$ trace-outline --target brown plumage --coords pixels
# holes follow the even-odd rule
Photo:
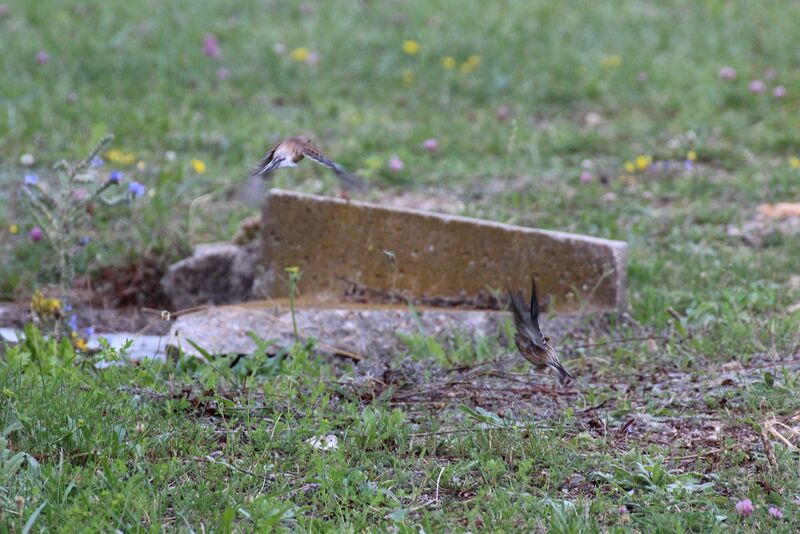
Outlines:
[[[575,377],[563,367],[554,348],[549,342],[548,338],[542,334],[538,320],[539,314],[539,308],[535,280],[532,276],[532,290],[530,307],[526,309],[524,302],[524,297],[521,290],[513,291],[509,289],[508,293],[516,327],[515,342],[518,349],[523,356],[538,369],[548,368],[556,374],[562,385]]]
[[[365,184],[349,173],[340,165],[331,160],[317,149],[307,137],[292,137],[282,141],[267,153],[259,164],[258,168],[254,170],[253,175],[268,176],[273,170],[284,167],[293,167],[305,157],[332,170],[338,177],[343,187],[347,189],[361,189]]]

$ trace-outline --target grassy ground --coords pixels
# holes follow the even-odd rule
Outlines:
[[[282,136],[307,133],[329,154],[382,190],[456,196],[463,214],[625,240],[630,244],[630,319],[584,325],[559,342],[573,346],[627,337],[660,336],[652,340],[565,350],[565,358],[581,377],[580,388],[558,391],[526,377],[529,371],[501,339],[482,340],[478,350],[418,340],[388,364],[398,377],[386,387],[346,380],[358,372],[299,347],[280,362],[259,359],[248,369],[199,368],[192,364],[93,371],[89,363],[43,341],[7,351],[0,361],[0,510],[12,531],[29,522],[35,529],[207,530],[294,529],[467,530],[646,531],[797,529],[800,488],[796,451],[761,434],[779,420],[791,426],[798,407],[799,316],[786,311],[800,296],[789,277],[800,274],[800,242],[766,223],[749,242],[728,234],[754,219],[759,203],[800,199],[800,171],[792,166],[800,135],[796,126],[800,89],[798,5],[788,2],[423,2],[87,2],[77,5],[45,0],[0,6],[0,222],[0,296],[22,299],[54,279],[46,242],[32,243],[26,235],[33,222],[18,208],[15,189],[26,172],[19,159],[30,153],[41,180],[59,158],[81,155],[107,131],[114,131],[121,154],[106,154],[106,168],[143,183],[150,193],[128,207],[99,215],[84,233],[94,239],[76,253],[83,273],[120,272],[145,263],[156,271],[186,253],[194,242],[230,237],[251,208],[236,196],[249,170],[269,144]],[[315,166],[302,166],[277,178],[283,186],[332,192],[333,178]],[[426,347],[440,356],[411,378],[402,374],[405,360],[424,360]],[[337,434],[339,449],[325,452],[311,448],[309,437]],[[752,517],[739,517],[733,505],[746,497],[756,505]],[[207,34],[218,37],[221,57],[203,53]],[[654,159],[647,169],[626,170],[640,155]],[[446,379],[448,367],[465,374],[467,386]],[[718,75],[726,64],[738,70],[734,81]],[[766,82],[760,95],[747,90],[755,78]],[[438,139],[438,153],[421,147],[427,138]],[[394,154],[405,163],[398,172],[387,165]],[[26,499],[21,519],[16,514],[15,496]],[[769,516],[768,505],[782,509],[782,521]],[[498,379],[506,395],[486,393]],[[786,87],[785,98],[771,96],[777,85]]]

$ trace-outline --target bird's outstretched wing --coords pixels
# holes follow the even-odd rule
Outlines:
[[[538,322],[538,301],[536,297],[534,288],[530,308],[525,307],[523,293],[519,290],[509,290],[508,292],[515,323],[517,330],[523,333],[535,344],[540,347],[544,347],[546,343]]]
[[[303,155],[311,160],[332,170],[337,176],[346,188],[359,190],[364,188],[364,183],[344,169],[341,165],[331,160],[323,154],[311,146],[307,146],[303,151]]]
[[[251,176],[264,176],[279,166],[281,162],[280,161],[276,161],[275,156],[276,149],[274,147],[270,152],[265,155],[263,159],[259,162],[258,166],[252,171]]]

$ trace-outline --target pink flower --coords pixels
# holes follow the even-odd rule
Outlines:
[[[0,18],[4,18],[6,17],[10,14],[11,10],[9,5],[7,4],[0,4]]]
[[[433,138],[429,138],[424,141],[422,145],[424,149],[430,152],[437,152],[439,148],[439,144],[437,139]]]
[[[310,50],[306,59],[306,64],[310,65],[311,66],[316,66],[318,65],[320,60],[318,51],[312,50],[311,51]]]
[[[731,80],[735,79],[737,75],[737,71],[732,67],[728,66],[725,66],[720,69],[719,74],[720,78],[724,80]]]
[[[787,92],[784,86],[780,85],[779,85],[774,88],[772,93],[775,98],[780,99],[784,98],[786,96]]]
[[[766,89],[765,83],[761,80],[752,80],[748,86],[749,92],[756,94],[762,93]]]
[[[71,92],[67,95],[66,99],[67,103],[72,104],[73,104],[77,102],[77,95],[75,92]]]
[[[590,182],[593,180],[593,176],[591,172],[585,170],[581,173],[580,178],[581,183],[585,184]]]
[[[508,119],[510,115],[510,111],[508,107],[504,105],[503,105],[498,108],[496,112],[496,116],[497,120],[502,121],[504,121]]]
[[[230,70],[225,67],[219,67],[216,72],[216,77],[217,75],[218,80],[223,81],[227,80],[230,76]]]
[[[392,155],[389,160],[388,165],[389,170],[395,172],[399,172],[403,170],[405,166],[403,161],[396,155]]]
[[[46,65],[49,61],[49,54],[45,51],[38,51],[36,54],[35,59],[36,57],[36,62],[40,65]]]
[[[782,512],[779,508],[772,506],[774,507],[769,507],[768,512],[770,516],[776,519],[781,519],[783,516]]]
[[[222,55],[222,53],[218,38],[212,34],[208,34],[204,37],[203,44],[203,52],[209,57],[216,59],[220,58]]]
[[[36,226],[29,231],[29,235],[30,239],[34,242],[36,242],[40,241],[43,237],[44,236],[43,231],[40,227]]]
[[[745,517],[749,516],[753,513],[754,509],[753,505],[750,499],[743,499],[736,503],[735,508],[740,515]]]

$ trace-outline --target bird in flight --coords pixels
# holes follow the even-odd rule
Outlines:
[[[337,176],[344,189],[362,189],[364,186],[363,182],[348,172],[339,164],[331,160],[317,149],[307,137],[292,137],[282,141],[269,151],[256,168],[252,175],[266,177],[274,170],[285,167],[295,167],[302,159],[307,158],[332,170]]]
[[[516,345],[522,356],[539,369],[548,368],[555,373],[562,385],[575,377],[563,367],[554,348],[549,342],[548,338],[543,335],[538,321],[539,309],[535,280],[532,276],[532,294],[529,308],[525,308],[523,293],[519,290],[508,292],[516,328],[514,339]]]

